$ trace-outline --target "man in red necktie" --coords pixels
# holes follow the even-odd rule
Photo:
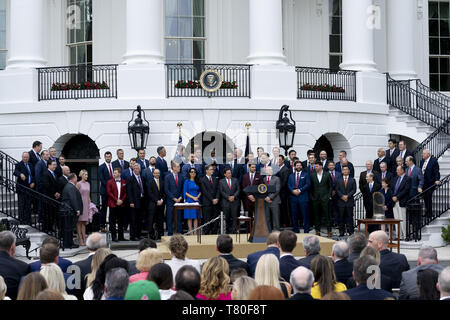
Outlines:
[[[219,182],[219,190],[221,195],[222,201],[222,209],[224,213],[226,220],[226,232],[229,234],[236,232],[236,225],[237,217],[239,213],[239,208],[240,204],[239,197],[240,190],[239,181],[235,178],[232,177],[231,168],[227,167],[224,173],[225,178]]]
[[[205,219],[203,223],[206,223],[214,219],[218,216],[220,211],[218,207],[219,199],[220,195],[218,185],[218,179],[213,175],[214,171],[214,167],[211,165],[207,165],[205,169],[206,175],[200,179],[200,185],[202,196],[202,208],[204,215]],[[213,223],[206,226],[203,230],[204,234],[217,234],[219,223],[217,221]]]
[[[98,175],[100,182],[101,207],[100,212],[100,227],[102,232],[106,232],[105,226],[106,224],[106,212],[108,203],[107,189],[106,189],[108,181],[113,178],[113,173],[111,160],[112,158],[112,153],[108,151],[104,154],[105,161],[99,168]]]
[[[249,171],[249,172],[243,175],[242,182],[242,190],[243,190],[247,187],[253,185],[259,185],[261,182],[261,176],[256,170],[256,163],[250,163],[249,165],[248,163]],[[254,215],[256,199],[255,198],[252,194],[248,194],[244,192],[244,211],[247,212],[249,217],[253,217]]]
[[[291,174],[288,180],[288,187],[290,194],[290,201],[292,214],[293,230],[296,234],[300,232],[299,225],[299,217],[303,217],[303,225],[304,233],[309,233],[310,228],[309,219],[309,210],[308,201],[309,203],[308,191],[310,187],[310,176],[308,172],[302,172],[303,167],[301,162],[297,160],[294,164],[296,172]]]

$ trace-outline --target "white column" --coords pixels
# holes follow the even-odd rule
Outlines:
[[[339,66],[343,69],[361,71],[377,71],[374,59],[374,31],[373,20],[372,0],[342,0],[342,12],[343,16],[342,20],[343,54],[343,63]]]
[[[416,10],[416,2],[409,0],[387,0],[387,37],[388,71],[393,78],[397,80],[403,80],[412,79],[418,77],[415,71],[414,58],[414,37]]]
[[[163,5],[162,0],[127,0],[126,7],[126,53],[124,56],[124,63],[129,65],[134,64],[152,64],[163,63],[162,39],[163,35]]]
[[[282,11],[282,0],[249,0],[249,55],[247,58],[249,64],[272,65],[286,65],[286,58],[283,53]]]
[[[45,0],[14,0],[10,2],[10,31],[9,58],[7,64],[7,69],[21,69],[43,67],[47,63],[44,57],[44,20]]]

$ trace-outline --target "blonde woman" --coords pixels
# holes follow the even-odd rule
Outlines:
[[[146,280],[150,270],[154,265],[159,263],[163,263],[163,258],[162,254],[158,249],[152,248],[147,248],[139,253],[136,263],[136,267],[140,272],[140,273],[133,275],[129,278],[129,282],[132,283],[141,280]]]
[[[265,285],[272,286],[276,288],[281,290],[286,298],[289,298],[291,294],[291,289],[290,285],[286,282],[280,279],[280,270],[278,258],[272,254],[263,254],[257,264],[255,271],[255,279],[259,287],[260,286]]]
[[[88,176],[88,172],[84,169],[80,171],[79,176],[81,179],[76,185],[80,192],[82,199],[83,205],[83,209],[81,214],[78,219],[77,226],[77,233],[78,239],[80,246],[86,246],[86,225],[89,219],[89,206],[91,202],[90,195],[90,185],[88,181],[87,182]]]
[[[78,300],[75,296],[67,294],[66,289],[66,285],[64,277],[62,271],[58,265],[54,263],[50,263],[42,265],[40,273],[45,279],[47,283],[49,289],[53,289],[62,294],[65,300]]]
[[[258,285],[257,283],[254,279],[247,276],[242,276],[240,277],[234,281],[232,290],[231,295],[231,299],[234,300],[247,300],[250,295],[250,294]]]
[[[6,296],[7,288],[6,284],[3,277],[1,275],[0,277],[0,301],[3,300],[11,300],[10,298]]]
[[[39,272],[33,272],[25,276],[21,282],[17,296],[17,300],[35,300],[38,294],[42,291],[48,288],[46,280]]]
[[[201,284],[199,292],[196,297],[202,300],[231,300],[231,293],[229,289],[229,285],[230,279],[228,275],[229,271],[229,267],[227,262],[224,258],[220,257],[212,257],[206,261],[202,268],[201,279]]]
[[[91,273],[89,273],[83,281],[86,281],[86,289],[83,295],[83,299],[86,300],[93,300],[93,293],[91,285],[95,279],[97,271],[102,263],[108,255],[112,254],[111,250],[107,248],[100,248],[96,250],[91,262]]]

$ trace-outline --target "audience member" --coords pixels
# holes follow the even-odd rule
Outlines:
[[[67,268],[73,263],[69,260],[61,257],[59,257],[59,249],[58,251],[58,257],[57,262],[56,262],[63,272],[63,273],[67,273]],[[41,247],[42,246],[43,246],[50,243],[58,247],[59,248],[59,242],[56,238],[49,236],[42,241]],[[41,267],[41,261],[39,260],[29,264],[30,266],[30,272],[40,271]]]
[[[280,273],[279,262],[275,255],[267,254],[262,256],[258,262],[255,272],[255,279],[258,285],[269,285],[277,288],[281,290],[287,299],[291,296],[291,288],[288,282],[281,278],[280,277]]]
[[[281,290],[277,288],[271,286],[265,285],[261,285],[257,287],[251,292],[251,293],[248,298],[248,300],[285,300],[285,298]]]
[[[45,289],[38,294],[34,300],[49,300],[54,301],[61,300],[65,300],[64,296],[59,292],[57,290],[51,289]]]
[[[364,234],[364,233],[359,232],[355,232],[354,234],[347,238],[347,242],[349,247],[349,256],[348,260],[351,264],[352,263],[361,256],[360,255],[360,254],[363,249],[367,246],[367,240]]]
[[[7,288],[6,284],[3,277],[1,275],[0,277],[0,301],[5,300],[11,300],[10,298],[6,296]]]
[[[305,251],[306,257],[302,258],[298,260],[299,265],[307,268],[310,269],[310,265],[313,259],[320,254],[321,247],[319,238],[316,236],[308,236],[304,238],[302,242],[304,251]]]
[[[132,283],[136,281],[143,280],[147,279],[148,273],[153,266],[158,263],[163,263],[162,253],[157,249],[152,248],[148,248],[140,252],[136,262],[136,268],[141,272],[130,277],[129,281]]]
[[[145,280],[140,280],[129,284],[125,296],[125,300],[161,300],[159,290],[156,284],[153,282]]]
[[[188,243],[182,235],[175,235],[170,238],[169,245],[169,250],[171,251],[172,259],[165,262],[170,266],[172,270],[172,274],[175,276],[180,268],[185,265],[191,265],[196,268],[200,274],[200,264],[198,261],[189,259],[185,256],[188,250]]]
[[[248,300],[248,298],[250,294],[258,285],[256,281],[252,278],[247,276],[242,276],[238,278],[233,282],[233,286],[231,294],[231,300]]]
[[[158,263],[153,266],[150,270],[148,274],[147,280],[152,281],[158,286],[161,298],[161,300],[168,300],[176,291],[172,290],[174,282],[171,267],[166,264],[162,263]]]
[[[104,260],[97,271],[95,279],[92,285],[92,289],[93,295],[92,300],[103,300],[106,298],[104,294],[105,282],[106,275],[109,270],[116,268],[124,268],[128,274],[129,266],[127,261],[120,258],[113,254],[109,254]]]
[[[201,281],[201,276],[197,269],[190,265],[185,265],[180,268],[175,276],[175,289],[178,291],[183,291],[188,293],[194,300],[197,295],[200,289]]]
[[[417,275],[418,271],[423,270],[431,269],[439,273],[444,269],[439,263],[437,255],[437,251],[432,247],[426,246],[428,247],[422,247],[419,252],[417,262],[417,267],[410,270],[402,273],[402,277],[400,285],[399,300],[415,300],[419,299],[419,293],[417,287]]]
[[[450,300],[450,267],[446,267],[446,268],[442,270],[439,276],[438,281],[437,288],[440,292],[440,300]]]
[[[232,285],[239,277],[245,276],[248,276],[248,274],[246,270],[242,268],[235,268],[230,274],[230,281]]]
[[[15,244],[16,240],[16,236],[10,231],[2,231],[0,234],[0,274],[4,279],[7,287],[7,291],[6,295],[12,299],[16,299],[18,291],[19,284],[22,277],[26,275],[30,272],[30,268],[28,264],[24,262],[14,258],[15,254],[16,246]]]
[[[126,270],[122,268],[113,268],[107,272],[105,278],[105,282],[104,295],[106,300],[124,300],[127,290],[129,283],[129,278],[128,274]]]
[[[138,253],[139,253],[148,248],[152,248],[156,249],[157,248],[157,244],[153,239],[145,238],[143,239],[141,239],[138,244]],[[140,272],[136,267],[136,260],[132,260],[134,261],[129,261],[130,269],[129,277]]]
[[[332,291],[341,292],[346,291],[347,287],[341,282],[336,281],[336,276],[334,272],[334,268],[332,260],[330,258],[320,255],[318,255],[312,260],[311,265],[311,270],[314,276],[315,282],[311,290],[311,294],[314,299],[321,299],[321,297]]]
[[[99,248],[94,254],[91,263],[91,273],[87,274],[85,279],[81,279],[83,283],[85,283],[87,289],[86,290],[83,296],[84,300],[92,300],[93,295],[91,286],[93,282],[95,279],[97,271],[104,260],[108,255],[112,254],[112,251],[108,248]]]
[[[40,273],[45,279],[47,283],[49,289],[53,289],[62,294],[65,300],[78,300],[74,295],[68,295],[66,291],[66,282],[62,272],[58,265],[54,263],[47,263],[42,265]],[[53,246],[51,243],[47,246]]]
[[[202,267],[201,280],[201,285],[198,293],[196,297],[203,300],[231,300],[231,294],[229,290],[229,285],[230,279],[228,275],[229,271],[228,268],[228,264],[224,258],[218,257],[213,257],[208,259]]]
[[[297,235],[293,231],[287,230],[283,230],[279,235],[280,256],[279,261],[280,271],[280,275],[284,281],[290,280],[290,275],[293,270],[299,266],[299,262],[294,258],[292,253],[295,247],[297,242]]]
[[[311,295],[311,291],[314,281],[314,276],[312,271],[302,266],[300,266],[293,270],[290,277],[290,283],[293,289],[294,294],[291,296],[290,300],[313,300],[313,297]]]
[[[331,291],[321,298],[321,300],[351,300],[349,296],[346,294],[342,292]]]
[[[37,295],[42,291],[48,288],[47,282],[43,276],[38,272],[33,272],[25,276],[21,282],[19,290],[17,296],[17,300],[35,300]]]
[[[194,300],[194,298],[188,293],[182,290],[179,290],[175,292],[168,300],[183,300],[181,301],[190,300]]]
[[[334,265],[334,269],[336,277],[336,281],[346,284],[347,280],[352,276],[353,264],[348,261],[349,253],[349,247],[346,241],[339,241],[333,245],[331,257],[333,261]]]
[[[216,246],[217,250],[220,254],[219,256],[225,259],[229,266],[229,272],[230,276],[233,270],[237,268],[243,268],[248,274],[249,270],[247,263],[234,257],[231,253],[233,250],[233,241],[231,236],[226,234],[222,235],[219,235],[216,241]]]
[[[438,282],[439,273],[432,269],[425,269],[417,271],[417,284],[419,295],[419,300],[439,300],[440,296],[439,292],[436,286]]]
[[[249,268],[249,275],[254,278],[254,275],[257,263],[260,257],[265,254],[274,254],[279,260],[280,254],[279,244],[278,240],[280,232],[279,231],[275,231],[271,233],[270,233],[267,239],[266,243],[267,247],[265,250],[252,253],[248,255],[247,260],[247,264]]]

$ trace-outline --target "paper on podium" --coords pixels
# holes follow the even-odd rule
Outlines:
[[[197,205],[201,205],[197,202],[193,202],[195,203],[175,203],[174,206],[186,206]]]

